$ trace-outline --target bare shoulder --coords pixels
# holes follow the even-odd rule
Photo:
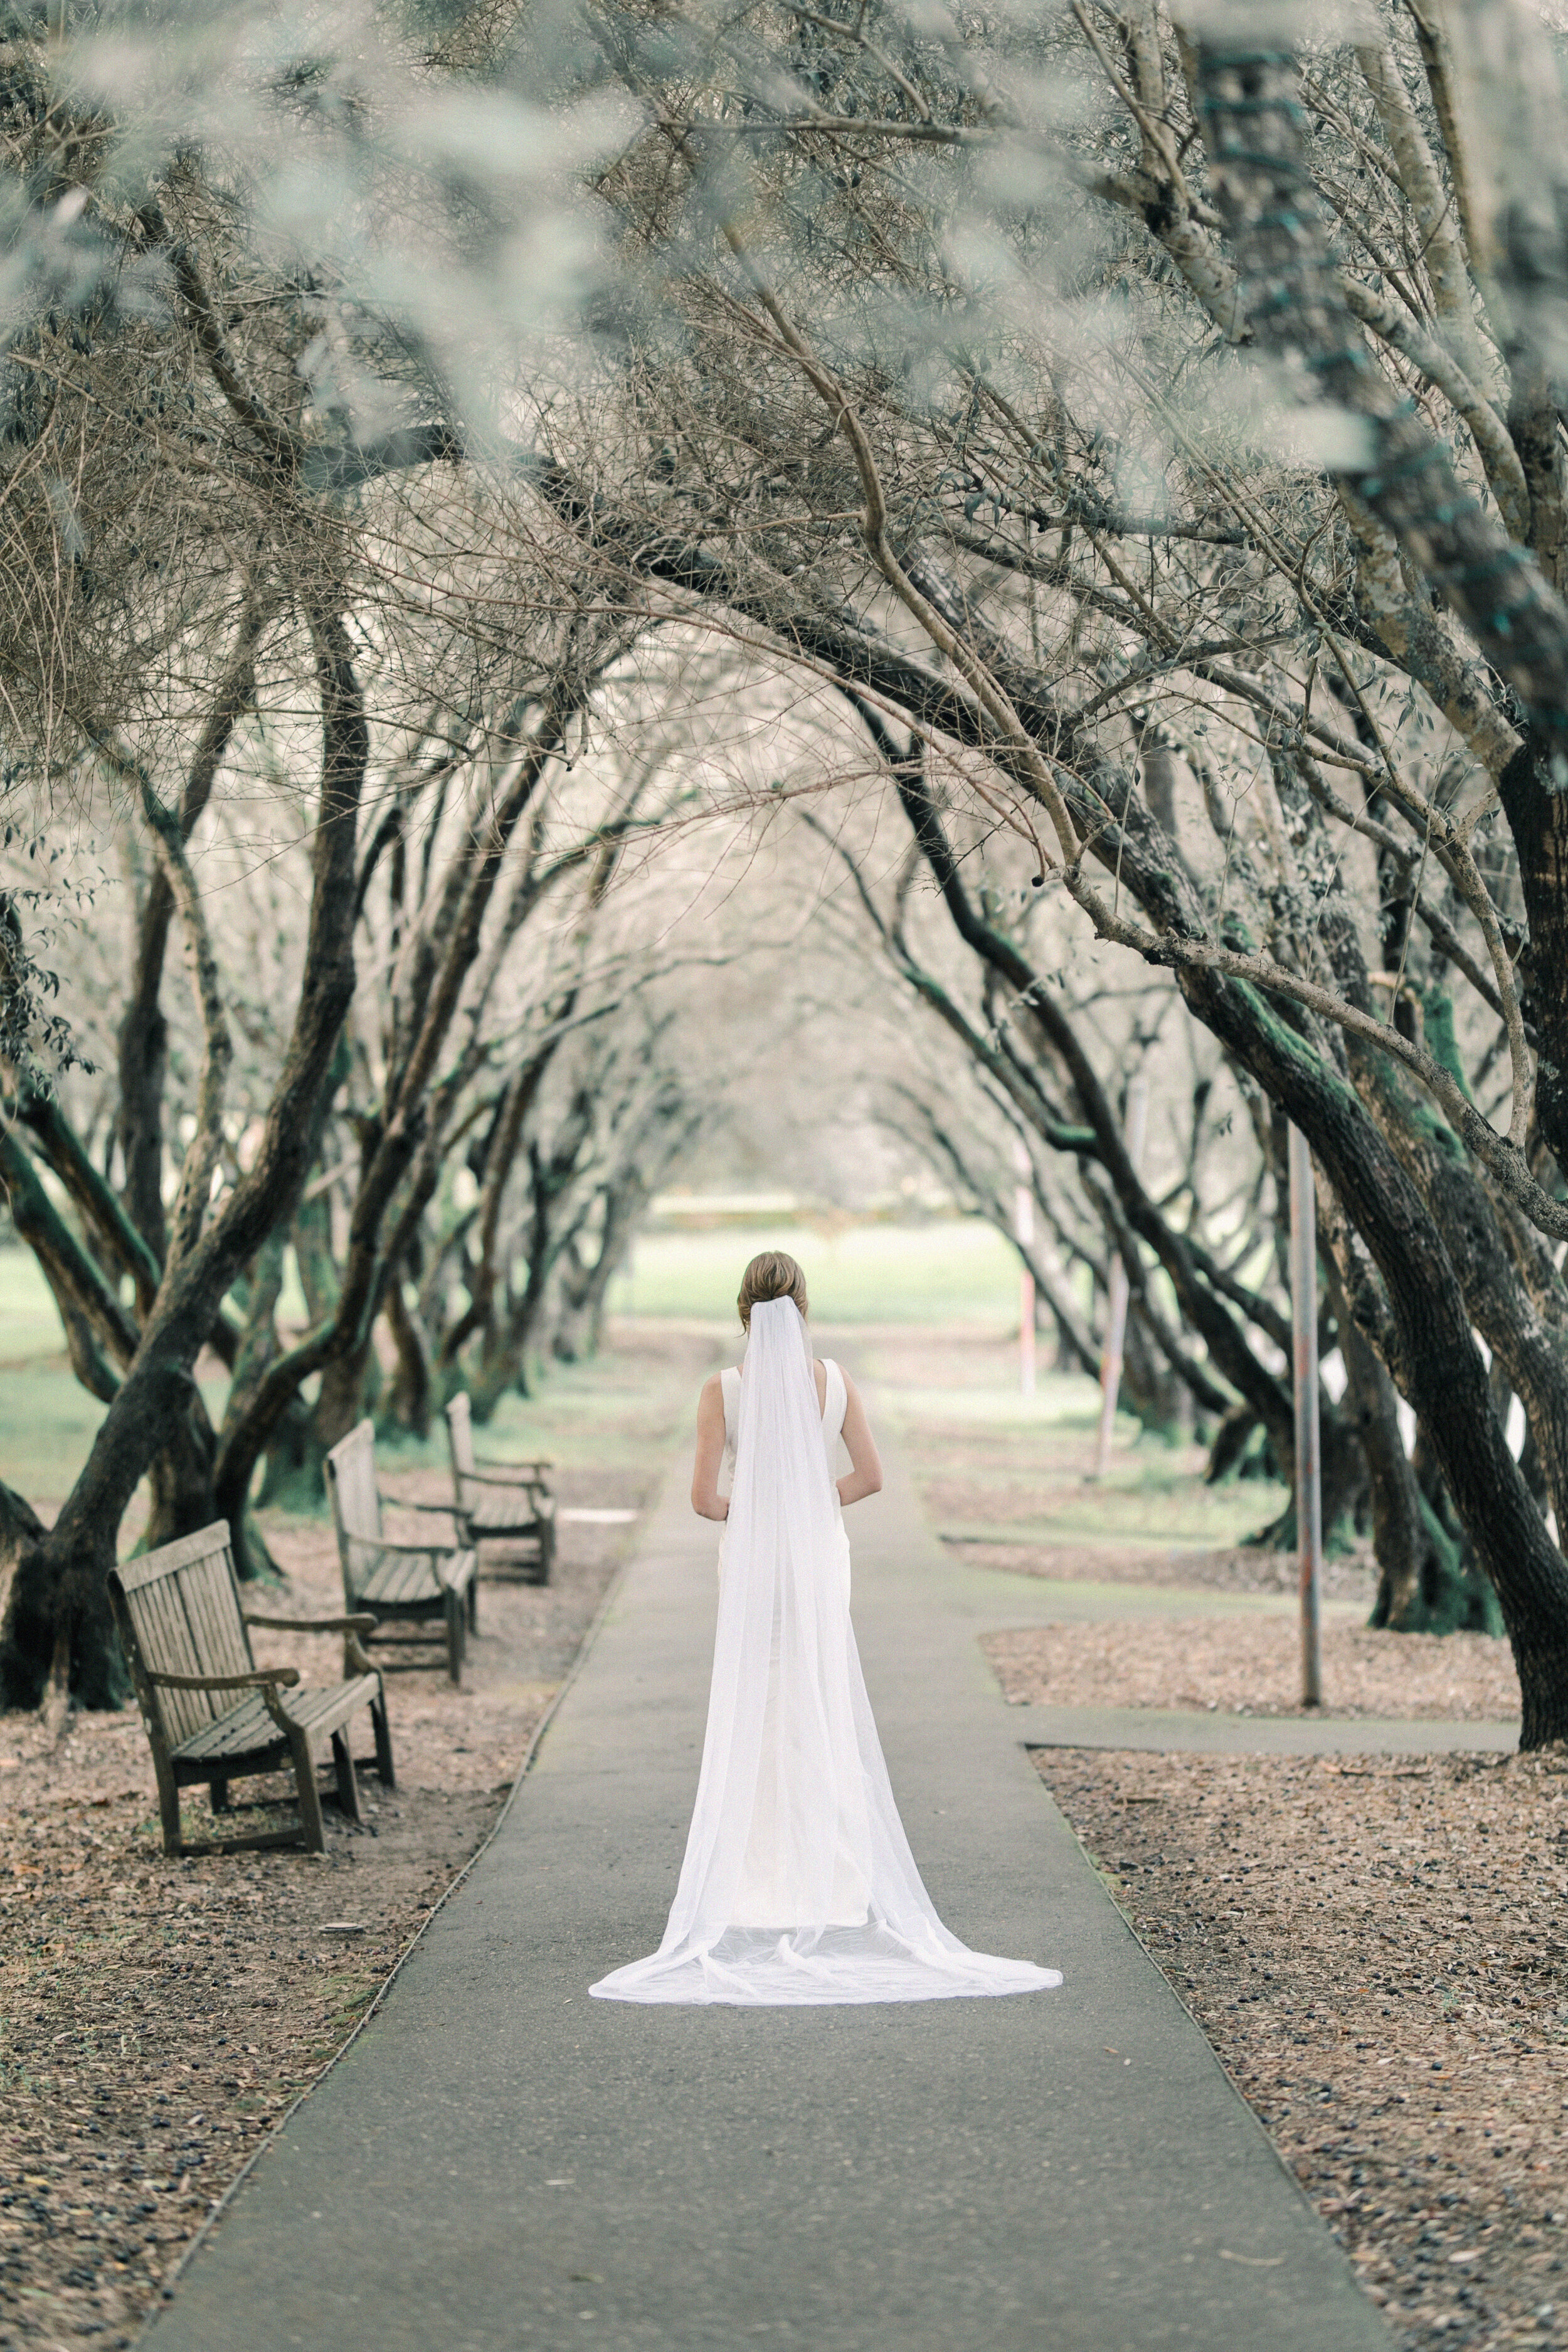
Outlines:
[[[723,1376],[720,1370],[710,1375],[704,1383],[700,1392],[699,1402],[700,1412],[721,1401]]]

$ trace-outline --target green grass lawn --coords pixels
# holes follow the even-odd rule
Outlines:
[[[798,1260],[806,1275],[813,1319],[821,1324],[964,1323],[1005,1329],[1018,1315],[1018,1273],[1016,1256],[993,1228],[975,1218],[906,1224],[729,1226],[709,1231],[647,1233],[638,1239],[627,1268],[612,1285],[607,1306],[614,1316],[715,1319],[733,1326],[739,1280],[751,1256],[766,1248],[783,1248]]]
[[[0,1248],[0,1478],[49,1515],[68,1490],[88,1453],[102,1416],[103,1407],[79,1384],[67,1360],[59,1318],[48,1287],[30,1250],[16,1246]]]
[[[965,1467],[984,1483],[1024,1475],[1059,1486],[1040,1518],[1026,1512],[1009,1531],[1016,1539],[1167,1540],[1173,1544],[1229,1541],[1271,1517],[1284,1496],[1263,1484],[1205,1489],[1192,1452],[1132,1442],[1134,1424],[1120,1420],[1114,1468],[1103,1485],[1083,1488],[1077,1483],[1099,1405],[1093,1382],[1043,1370],[1035,1399],[1019,1396],[1012,1350],[959,1342],[959,1328],[998,1340],[1017,1326],[1016,1262],[999,1236],[976,1219],[919,1223],[738,1228],[645,1234],[609,1299],[616,1317],[680,1318],[734,1329],[734,1295],[745,1263],[761,1247],[786,1247],[805,1267],[816,1322],[887,1328],[895,1356],[897,1327],[951,1327],[955,1336],[952,1373],[928,1366],[907,1386],[891,1361],[882,1367],[883,1406],[921,1452],[923,1428],[944,1453],[966,1423],[978,1449]],[[50,1517],[84,1463],[104,1411],[71,1374],[53,1300],[30,1252],[0,1248],[0,1477]],[[513,1460],[542,1450],[563,1465],[638,1463],[686,1408],[700,1370],[668,1364],[633,1342],[628,1355],[547,1371],[536,1399],[507,1396],[483,1436],[483,1448]],[[440,1425],[426,1444],[387,1449],[388,1470],[446,1463]],[[223,1407],[221,1381],[207,1395],[215,1418]]]
[[[29,1250],[0,1247],[0,1480],[21,1494],[48,1520],[68,1492],[88,1455],[105,1408],[78,1382],[66,1356],[60,1322],[51,1294]],[[658,1356],[637,1355],[624,1362],[613,1358],[574,1366],[552,1367],[534,1400],[508,1394],[479,1437],[480,1449],[512,1461],[546,1452],[564,1465],[639,1466],[689,1403],[701,1373],[683,1361],[673,1367]],[[392,1471],[447,1465],[446,1433],[438,1419],[427,1442],[384,1449],[384,1467]],[[227,1384],[221,1379],[203,1385],[215,1423],[221,1415]],[[130,1525],[140,1525],[140,1512],[133,1508]]]
[[[820,1324],[969,1326],[1000,1334],[1016,1326],[1017,1264],[1001,1238],[978,1219],[955,1219],[903,1225],[783,1226],[649,1234],[637,1242],[630,1265],[612,1287],[609,1305],[613,1316],[702,1320],[734,1328],[734,1297],[745,1263],[763,1247],[786,1247],[806,1269],[814,1318]],[[77,1382],[66,1359],[58,1310],[30,1251],[0,1247],[0,1476],[48,1515],[68,1491],[92,1443],[104,1409]],[[485,1437],[486,1445],[497,1454],[520,1455],[542,1444],[563,1459],[593,1453],[595,1418],[605,1410],[603,1368],[585,1366],[548,1371],[538,1401],[507,1398]],[[428,1446],[399,1449],[393,1460],[408,1466],[446,1458],[439,1433]],[[207,1396],[214,1415],[221,1413],[224,1389],[218,1381]]]
[[[942,1516],[944,1534],[1020,1543],[1129,1544],[1195,1549],[1232,1546],[1276,1517],[1289,1500],[1285,1487],[1264,1479],[1232,1480],[1214,1488],[1204,1484],[1205,1448],[1169,1444],[1142,1433],[1133,1416],[1118,1413],[1110,1468],[1103,1479],[1089,1479],[1100,1412],[1097,1384],[1079,1374],[1042,1370],[1033,1397],[1020,1394],[1011,1351],[973,1350],[989,1375],[954,1387],[900,1381],[897,1341],[879,1349],[878,1399],[926,1476],[960,1480],[973,1490],[975,1508],[948,1507]]]
[[[9,1373],[41,1357],[58,1357],[63,1355],[63,1340],[59,1318],[46,1281],[31,1251],[19,1246],[0,1247],[0,1373]]]

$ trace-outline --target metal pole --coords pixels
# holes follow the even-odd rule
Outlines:
[[[1300,1580],[1302,1701],[1307,1706],[1322,1705],[1321,1623],[1322,1542],[1317,1319],[1317,1265],[1314,1176],[1306,1138],[1292,1125],[1289,1128],[1289,1254],[1292,1307],[1297,1509]]]
[[[1094,1475],[1102,1477],[1109,1468],[1112,1433],[1121,1373],[1129,1287],[1126,1269],[1119,1252],[1112,1256],[1110,1273],[1107,1326],[1101,1361],[1101,1402]],[[1135,1173],[1140,1171],[1147,1121],[1148,1085],[1142,1073],[1130,1080],[1127,1097],[1126,1148]]]
[[[1025,1263],[1020,1275],[1020,1387],[1022,1395],[1032,1398],[1036,1391],[1036,1287],[1033,1276]],[[1035,1202],[1032,1183],[1026,1181],[1032,1173],[1027,1150],[1021,1138],[1015,1140],[1015,1164],[1019,1179],[1015,1194],[1015,1236],[1021,1249],[1032,1246],[1035,1240]]]

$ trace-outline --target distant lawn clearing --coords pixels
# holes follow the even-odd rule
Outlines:
[[[612,1285],[607,1307],[614,1316],[733,1320],[740,1277],[750,1257],[767,1248],[783,1249],[797,1259],[806,1274],[813,1319],[822,1324],[963,1324],[1005,1329],[1017,1321],[1018,1270],[1015,1255],[993,1228],[975,1218],[905,1224],[867,1223],[837,1227],[792,1223],[688,1232],[658,1231],[639,1237],[628,1266]]]
[[[0,1246],[0,1480],[22,1495],[49,1522],[75,1483],[103,1419],[105,1407],[79,1382],[70,1368],[53,1297],[29,1250]],[[616,1395],[637,1376],[617,1364],[607,1381],[604,1367],[591,1361],[580,1366],[551,1366],[542,1386],[551,1419],[542,1444],[538,1402],[511,1393],[503,1397],[485,1432],[484,1446],[502,1458],[529,1459],[542,1450],[563,1461],[587,1460],[601,1467],[615,1464],[618,1441],[605,1435],[606,1386]],[[447,1465],[445,1429],[437,1412],[431,1435],[424,1444],[384,1444],[384,1468],[396,1470]],[[214,1425],[220,1420],[226,1396],[226,1375],[201,1382]],[[144,1485],[121,1532],[122,1552],[134,1541],[144,1519]]]

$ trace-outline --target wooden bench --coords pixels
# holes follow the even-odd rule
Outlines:
[[[395,1508],[437,1514],[452,1524],[458,1541],[416,1545],[389,1541],[383,1533],[383,1499],[376,1482],[373,1423],[367,1417],[327,1454],[326,1470],[348,1610],[372,1612],[378,1623],[370,1642],[416,1654],[385,1658],[385,1671],[413,1671],[434,1663],[426,1654],[434,1641],[443,1645],[450,1681],[460,1684],[468,1630],[477,1630],[476,1555],[461,1517],[451,1507],[395,1501]],[[416,1629],[437,1620],[443,1631],[434,1637]],[[413,1626],[414,1634],[392,1629]]]
[[[542,1584],[550,1582],[555,1549],[555,1502],[543,1474],[553,1465],[545,1459],[513,1465],[474,1455],[470,1398],[459,1391],[446,1407],[456,1507],[468,1542],[477,1549],[481,1542],[506,1543],[520,1554],[514,1571],[521,1578]]]
[[[351,1819],[360,1820],[359,1795],[346,1727],[362,1706],[371,1711],[377,1773],[384,1788],[395,1785],[383,1681],[359,1643],[375,1621],[359,1614],[321,1621],[248,1614],[242,1609],[226,1523],[219,1522],[121,1566],[109,1579],[110,1600],[153,1750],[164,1848],[172,1855],[300,1843],[319,1853],[325,1843],[312,1749],[330,1740],[339,1801]],[[229,1785],[234,1779],[287,1769],[291,1763],[298,1792],[300,1827],[188,1845],[182,1834],[180,1790],[205,1782],[216,1814],[229,1810]],[[256,1668],[250,1640],[250,1627],[339,1633],[344,1637],[344,1679],[323,1688],[301,1688],[297,1667]]]

